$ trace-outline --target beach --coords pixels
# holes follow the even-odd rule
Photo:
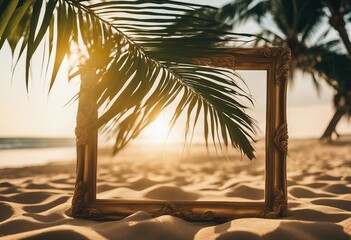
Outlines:
[[[165,239],[169,240],[190,239],[200,240],[211,239],[310,239],[315,240],[326,239],[351,239],[351,139],[348,135],[332,144],[324,144],[315,139],[290,140],[287,161],[288,198],[288,216],[280,219],[240,218],[223,223],[205,222],[188,222],[182,219],[167,215],[153,217],[148,212],[139,211],[122,220],[116,221],[96,221],[70,218],[65,212],[70,208],[75,182],[75,160],[56,161],[36,166],[4,167],[0,169],[0,239],[123,239],[128,240],[141,239],[150,240]],[[143,149],[125,151],[112,158],[105,152],[100,154],[99,159],[97,183],[98,198],[115,199],[137,199],[209,201],[225,200],[251,202],[264,200],[264,169],[262,149],[258,149],[257,160],[251,161],[240,158],[240,154],[230,153],[219,157],[214,152],[210,154],[195,145],[190,148],[195,151],[181,150],[174,151],[169,147],[162,147],[157,150]]]

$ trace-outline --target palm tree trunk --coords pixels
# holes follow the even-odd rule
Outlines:
[[[329,21],[331,25],[339,34],[342,41],[345,46],[349,56],[351,57],[351,42],[345,27],[345,23],[343,14],[340,12],[340,8],[336,9],[333,6],[329,1],[326,1],[327,6],[331,13],[331,15],[329,19]],[[344,4],[342,3],[341,2],[340,7]]]
[[[351,56],[351,42],[349,38],[348,34],[346,30],[345,25],[342,26],[337,28],[335,28],[338,32],[342,41],[345,46],[349,56]]]
[[[338,107],[334,115],[330,121],[320,140],[330,142],[332,141],[332,134],[337,131],[335,130],[338,123],[345,114],[346,113],[346,109],[343,107]]]

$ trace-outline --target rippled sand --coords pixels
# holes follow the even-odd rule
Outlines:
[[[315,140],[292,140],[289,145],[288,170],[288,184],[289,212],[287,218],[274,220],[251,218],[236,219],[222,224],[188,222],[172,216],[162,216],[155,218],[145,212],[138,212],[120,221],[100,222],[69,218],[64,212],[69,208],[75,182],[75,162],[20,168],[0,169],[0,239],[124,239],[128,240],[141,239],[165,239],[169,240],[190,239],[326,239],[351,239],[351,147],[350,138],[331,145],[324,145]],[[263,199],[264,175],[264,168],[259,155],[258,160],[251,162],[229,154],[230,160],[224,157],[209,156],[199,150],[192,154],[184,153],[180,155],[169,150],[160,149],[161,156],[156,151],[148,152],[125,151],[115,158],[111,159],[105,156],[100,158],[97,189],[99,198],[113,198],[179,200],[214,200],[259,201]]]

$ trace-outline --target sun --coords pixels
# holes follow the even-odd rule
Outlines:
[[[144,131],[142,138],[144,142],[148,144],[163,144],[167,142],[167,138],[169,134],[170,127],[164,118],[161,113]]]

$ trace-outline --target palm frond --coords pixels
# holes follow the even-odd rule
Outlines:
[[[317,0],[314,0],[310,1],[305,1],[304,4],[299,5],[298,9],[297,24],[296,32],[300,33],[302,42],[306,42],[319,31],[321,26],[326,23],[326,16],[323,8],[323,4],[322,1]]]
[[[343,89],[351,92],[351,85],[349,79],[351,72],[351,60],[347,55],[329,50],[323,46],[318,46],[314,47],[319,54],[319,58],[317,62],[316,60],[315,67],[321,76],[329,80],[329,81],[333,81],[333,86],[337,89]]]
[[[172,103],[176,103],[176,109],[173,116],[172,124],[178,119],[180,112],[187,110],[186,124],[189,125],[192,115],[197,119],[200,111],[205,111],[204,130],[207,143],[208,129],[211,129],[212,137],[227,146],[231,145],[239,149],[252,160],[254,156],[251,143],[255,125],[252,120],[245,112],[245,107],[240,102],[240,96],[248,97],[235,83],[236,74],[231,70],[192,65],[190,59],[197,56],[218,54],[227,50],[218,43],[236,40],[237,36],[226,31],[224,25],[215,21],[198,9],[211,9],[211,7],[174,1],[115,1],[96,3],[85,1],[55,0],[32,0],[30,3],[20,1],[13,10],[13,5],[1,5],[1,11],[10,12],[9,20],[5,19],[6,25],[2,23],[1,28],[5,31],[9,23],[19,22],[23,31],[7,31],[7,35],[0,35],[0,41],[8,40],[14,49],[21,43],[19,59],[26,48],[26,85],[29,80],[28,73],[32,57],[41,42],[46,41],[49,52],[47,62],[52,64],[50,89],[54,84],[58,71],[65,57],[70,53],[72,46],[78,46],[88,61],[82,62],[76,74],[83,74],[94,69],[96,82],[96,86],[91,93],[98,101],[99,106],[105,106],[105,111],[93,127],[105,126],[111,120],[116,139],[115,150],[119,150],[138,135],[141,131],[157,117],[160,112]],[[24,3],[28,3],[27,7],[30,17],[25,14],[19,19],[12,14],[22,8]]]
[[[270,10],[270,0],[257,1],[253,0],[238,0],[234,2],[227,4],[218,10],[219,20],[223,22],[231,25],[235,25],[240,23],[245,22],[249,19],[252,18],[260,24],[262,20]]]
[[[342,106],[350,118],[351,112],[351,84],[349,80],[349,77],[351,73],[351,61],[348,55],[331,51],[325,48],[321,55],[319,60],[316,64],[315,67],[320,75],[328,81],[331,86],[333,86],[336,91],[334,98],[334,104],[336,108]]]
[[[234,100],[242,90],[237,86],[233,80],[236,76],[232,71],[223,69],[206,68],[189,64],[192,57],[204,55],[218,54],[228,49],[216,46],[223,36],[232,38],[233,34],[219,30],[226,27],[214,21],[211,17],[206,18],[203,13],[204,8],[202,6],[201,17],[197,9],[191,16],[191,8],[184,13],[184,4],[181,2],[182,9],[176,14],[174,7],[167,5],[167,11],[171,8],[172,12],[167,12],[166,16],[171,18],[171,24],[154,29],[156,22],[155,16],[146,16],[149,12],[143,12],[144,17],[149,20],[142,29],[137,28],[139,24],[143,25],[143,20],[138,20],[137,13],[128,11],[129,17],[124,16],[123,20],[129,20],[128,29],[134,29],[131,38],[140,45],[147,54],[157,60],[175,76],[177,81],[158,83],[159,88],[155,89],[155,93],[146,92],[145,96],[139,93],[132,97],[137,99],[130,109],[122,108],[119,103],[127,100],[120,97],[109,103],[111,107],[101,118],[101,123],[114,116],[115,131],[121,140],[123,136],[130,136],[124,141],[120,140],[116,141],[116,150],[121,148],[140,133],[161,111],[177,99],[175,93],[182,94],[181,100],[177,104],[176,110],[172,119],[171,126],[177,120],[181,112],[188,108],[186,127],[190,123],[192,111],[196,111],[195,120],[201,110],[210,109],[209,116],[212,122],[219,126],[213,133],[212,139],[215,140],[215,135],[221,136],[226,147],[231,140],[233,146],[243,149],[245,145],[244,153],[251,159],[253,155],[246,154],[253,150],[250,143],[251,138],[240,147],[240,141],[232,141],[237,137],[243,139],[253,133],[253,121],[244,112],[244,107]],[[120,25],[118,14],[111,18],[110,13],[106,16],[97,9],[98,14],[117,27]],[[107,93],[103,96],[102,100],[111,99],[118,94],[115,90],[114,94]],[[149,3],[147,8],[152,12],[159,9],[160,5],[153,5]],[[115,9],[115,1],[104,4],[98,4],[99,8],[104,5]],[[191,25],[190,22],[199,21],[200,18],[200,23]],[[207,120],[204,124],[206,129],[209,127]],[[227,138],[227,132],[229,133],[229,142]],[[167,91],[171,90],[168,94],[162,90]],[[224,89],[222,84],[227,84]],[[116,90],[115,86],[110,89]],[[150,35],[145,35],[146,31]],[[112,79],[111,83],[116,83]],[[148,107],[154,105],[158,107]],[[94,4],[93,9],[97,7]],[[135,118],[134,115],[140,116]],[[205,133],[206,144],[207,138]]]

